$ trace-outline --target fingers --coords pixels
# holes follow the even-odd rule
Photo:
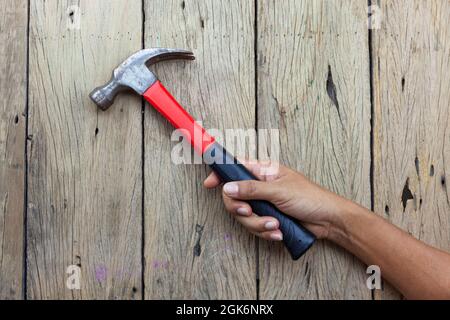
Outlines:
[[[236,219],[240,223],[253,234],[267,240],[278,241],[282,241],[282,234],[279,229],[279,224],[278,220],[272,217],[264,216],[259,216],[253,213],[251,207],[245,202],[233,199],[224,194],[223,199],[225,206],[226,210],[232,214]]]
[[[263,162],[242,160],[242,162],[246,167],[250,171],[261,181],[245,181],[225,183],[223,190],[223,200],[227,211],[234,215],[239,222],[253,234],[264,239],[274,241],[280,241],[284,238],[279,228],[279,223],[275,218],[264,216],[259,216],[253,213],[251,208],[248,203],[236,199],[248,200],[252,199],[271,200],[277,193],[277,186],[266,181],[272,181],[279,177],[280,172],[278,164],[268,162],[264,163]],[[205,188],[214,188],[221,184],[221,179],[216,173],[212,172],[204,181]]]
[[[226,210],[231,213],[240,216],[244,216],[248,217],[252,215],[252,210],[249,204],[245,202],[236,200],[233,199],[224,194],[223,196],[223,200]]]
[[[220,185],[221,181],[219,177],[215,172],[211,172],[208,177],[204,180],[204,186],[207,188],[214,188]]]
[[[283,172],[287,169],[283,166],[281,166],[275,162],[240,159],[238,160],[251,172],[256,176],[258,180],[265,181],[272,181],[278,178],[282,172]],[[214,188],[220,185],[221,181],[220,177],[214,172],[211,172],[208,176],[204,181],[204,186],[207,188]]]
[[[247,180],[249,181],[230,182],[225,184],[223,188],[223,193],[229,197],[234,198],[246,200],[266,200],[271,201],[277,195],[279,190],[277,185],[269,182],[264,182],[253,180]]]
[[[242,216],[236,215],[236,219],[247,229],[252,233],[258,236],[267,240],[278,241],[282,241],[282,234],[279,229],[279,223],[275,218],[269,217],[257,216],[256,214],[252,214],[249,216]]]
[[[268,232],[268,231],[257,234],[255,235],[263,239],[270,241],[282,241],[283,237],[281,231],[279,230],[275,230],[277,231],[272,231]]]
[[[282,166],[275,162],[267,161],[247,160],[243,160],[239,159],[240,162],[251,172],[256,176],[258,180],[265,181],[272,181],[278,178],[280,174],[280,170],[282,170]]]

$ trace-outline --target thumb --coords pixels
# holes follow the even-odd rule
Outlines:
[[[258,181],[254,180],[246,180],[248,181],[230,182],[225,184],[223,188],[223,192],[228,196],[232,198],[240,199],[245,200],[266,200],[271,201],[276,196],[277,192],[277,187],[273,184],[269,182]]]

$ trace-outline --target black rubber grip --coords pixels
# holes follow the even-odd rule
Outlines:
[[[258,215],[271,216],[277,219],[280,224],[280,229],[283,235],[283,242],[294,260],[299,258],[311,247],[315,240],[315,236],[309,231],[302,226],[294,219],[284,214],[268,201],[260,200],[252,200],[248,202],[252,208],[253,212]],[[246,169],[244,165],[239,162],[219,144],[215,142],[204,152],[204,160],[221,178],[224,182],[250,180],[258,180],[253,174]]]

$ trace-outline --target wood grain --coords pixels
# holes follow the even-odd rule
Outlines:
[[[167,122],[152,109],[146,109],[145,114],[145,262],[146,298],[217,299],[229,299],[256,298],[255,250],[254,239],[224,211],[219,191],[207,191],[202,186],[202,182],[209,170],[204,165],[174,164],[171,160],[171,151],[176,142],[170,142],[172,129]],[[221,1],[217,0],[199,1],[145,1],[145,47],[175,47],[192,49],[197,59],[192,62],[178,62],[162,63],[154,68],[155,72],[184,107],[207,128],[255,128],[254,49],[254,1]]]
[[[374,30],[374,106],[375,110],[374,125],[374,182],[375,210],[398,226],[424,242],[445,250],[450,250],[450,191],[448,185],[450,178],[450,73],[450,48],[448,23],[450,16],[450,1],[408,1],[377,1],[383,15],[381,30]],[[400,294],[386,283],[383,291],[376,296],[381,299],[392,299],[401,298]]]
[[[258,2],[258,128],[276,128],[280,129],[281,162],[303,172],[316,182],[365,206],[370,207],[370,96],[368,36],[366,21],[367,7],[364,1],[302,1],[265,1]],[[318,241],[310,251],[298,261],[293,262],[281,245],[260,241],[260,283],[262,299],[371,299],[371,293],[366,286],[365,267],[357,259],[336,246]],[[260,148],[260,157],[268,151]]]
[[[0,299],[24,298],[24,235],[27,242],[27,298],[32,299],[137,299],[144,298],[217,299],[252,299],[257,297],[257,277],[262,299],[371,299],[371,293],[366,287],[366,267],[351,255],[328,243],[319,242],[300,260],[293,263],[282,245],[259,241],[259,258],[256,254],[255,239],[224,211],[219,191],[203,190],[202,182],[209,170],[205,165],[173,164],[170,154],[177,142],[170,142],[172,128],[150,107],[142,115],[140,98],[132,95],[119,96],[111,109],[101,113],[88,98],[89,91],[109,80],[113,67],[143,46],[192,48],[198,60],[190,62],[164,62],[152,68],[175,97],[207,128],[280,129],[281,162],[304,172],[314,181],[369,208],[370,204],[370,83],[366,1],[184,0],[32,0],[5,0],[0,3],[0,148]],[[373,191],[375,211],[419,239],[445,250],[450,250],[450,128],[450,84],[449,1],[372,0],[381,10],[381,29],[372,31],[373,91]],[[66,288],[67,266],[81,266],[81,291]],[[28,2],[30,6],[29,71],[29,134],[26,138],[27,30]],[[403,297],[385,282],[383,291],[375,291],[375,299],[398,299]],[[25,159],[28,163],[28,204],[24,204]],[[259,156],[263,158],[268,151],[260,146]]]
[[[128,1],[40,1],[31,1],[29,119],[28,161],[29,167],[28,238],[28,298],[33,299],[133,299],[141,298],[141,202],[142,197],[141,144],[141,103],[139,97],[119,96],[110,110],[102,112],[90,101],[88,94],[96,86],[106,83],[114,67],[131,54],[141,48],[142,13],[140,0]],[[66,270],[69,265],[79,265],[81,269],[81,290],[66,289]],[[77,17],[81,23],[77,29]]]
[[[25,127],[26,120],[25,116],[26,100],[26,59],[27,37],[27,1],[8,0],[0,2],[0,94],[2,98],[0,104],[0,299],[19,299],[23,297],[22,287],[23,279],[23,258],[24,230],[23,226],[24,198]]]

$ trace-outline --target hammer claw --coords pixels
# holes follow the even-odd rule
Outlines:
[[[162,61],[169,60],[181,59],[188,60],[195,60],[195,57],[192,52],[191,52],[184,50],[180,50],[177,52],[178,51],[163,53],[148,60],[146,63],[148,65]]]
[[[127,59],[123,64],[126,68],[129,64],[144,63],[147,65],[150,65],[157,62],[165,60],[178,59],[187,59],[192,60],[191,56],[193,56],[193,52],[183,49],[161,48],[152,48],[148,49],[144,49],[137,52]]]

